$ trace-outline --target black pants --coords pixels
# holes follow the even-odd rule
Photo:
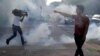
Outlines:
[[[84,45],[85,39],[87,37],[83,37],[83,35],[80,35],[74,34],[74,37],[77,48],[75,54],[75,56],[81,55],[79,56],[84,56],[82,49],[83,43]]]
[[[21,38],[22,45],[24,45],[24,43],[23,34],[21,29],[20,26],[16,26],[14,25],[12,26],[13,34],[10,38],[7,39],[9,43],[10,41],[11,40],[15,37],[17,36],[17,32],[20,34]]]

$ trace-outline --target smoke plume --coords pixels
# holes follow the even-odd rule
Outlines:
[[[67,0],[66,3],[75,5],[80,4],[84,5],[85,6],[85,10],[86,12],[84,13],[89,14],[100,14],[100,5],[99,7],[100,3],[99,4],[100,0]]]
[[[57,24],[61,21],[58,19],[60,19],[64,22],[65,17],[62,16],[62,15],[54,13],[53,10],[57,10],[71,14],[75,13],[76,7],[71,5],[72,6],[66,5],[61,5],[56,8],[52,8],[48,7],[44,4],[47,4],[41,0],[23,0],[25,1],[21,0],[11,0],[7,1],[5,0],[1,0],[0,3],[0,27],[3,26],[11,25],[11,23],[13,20],[13,14],[12,16],[11,11],[15,8],[21,9],[27,11],[29,15],[30,16],[26,17],[22,25],[24,27],[22,27],[23,29],[27,28],[27,32],[26,30],[22,31],[24,32],[24,37],[27,42],[27,44],[37,44],[35,43],[39,44],[48,45],[59,43],[72,43],[74,42],[74,38],[66,35],[67,34],[58,34],[60,35],[59,38],[60,36],[60,41],[58,42],[54,40],[53,36],[49,36],[52,32],[54,29],[55,31],[56,32],[54,35],[57,35],[55,34],[58,33],[64,33],[60,31],[63,29],[61,29],[57,30],[57,28],[55,25],[59,25]],[[98,10],[99,6],[97,9],[96,7],[97,4],[98,7],[98,2],[95,2],[99,0],[96,0],[95,1],[93,0],[89,1],[91,0],[79,0],[81,1],[77,0],[73,1],[74,0],[71,0],[67,2],[70,2],[68,3],[75,4],[83,4],[86,8],[88,12],[88,13],[92,14],[91,10],[92,11],[94,12],[92,13],[100,13],[98,12],[99,8]],[[97,25],[91,24],[89,30],[89,31],[87,36],[88,40],[93,39],[95,39],[95,37],[98,39],[100,39],[99,37],[100,35],[99,35],[99,31],[98,31],[100,27],[95,26]],[[1,40],[0,43],[1,46],[6,46],[6,42],[5,44],[6,39],[13,33],[8,33],[10,34],[5,34],[0,40]],[[16,38],[11,41],[10,45],[12,45],[16,43],[16,45],[20,45],[20,37],[19,34]],[[55,28],[52,30],[50,29],[50,26],[52,26]],[[50,19],[52,21],[54,21],[54,24],[48,20]],[[94,35],[95,32],[98,33],[97,35]],[[65,27],[64,29],[66,28],[65,25],[60,25]],[[93,7],[89,5],[91,5],[92,2],[93,4],[92,4],[93,6]],[[49,21],[45,21],[45,19],[47,20]],[[42,15],[40,14],[43,13]],[[95,6],[94,4],[96,4]],[[63,21],[62,19],[63,17]],[[71,30],[70,28],[69,30]],[[57,33],[56,30],[57,31],[58,31]],[[98,32],[96,32],[97,30]],[[94,8],[96,9],[93,9]]]

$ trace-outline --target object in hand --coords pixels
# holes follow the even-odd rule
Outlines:
[[[28,13],[24,11],[20,10],[21,11],[21,15],[24,16],[28,16]]]

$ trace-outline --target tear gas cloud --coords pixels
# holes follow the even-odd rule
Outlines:
[[[64,3],[76,5],[79,4],[81,4],[85,6],[85,13],[88,14],[92,15],[95,14],[100,14],[100,5],[99,7],[100,3],[99,4],[100,0],[63,0],[64,2]]]
[[[41,18],[42,16],[41,16],[41,8],[40,7],[42,6],[40,4],[41,4],[41,2],[39,3],[40,0],[37,1],[37,0],[25,0],[25,1],[22,1],[20,0],[19,2],[18,0],[13,1],[11,0],[11,1],[9,1],[8,3],[11,4],[12,6],[11,6],[12,8],[10,8],[10,11],[7,12],[8,13],[8,12],[11,12],[15,8],[21,9],[26,11],[28,11],[29,16],[26,18],[23,24],[24,27],[26,26],[29,25],[29,26],[34,26],[35,25],[35,28],[33,27],[33,28],[29,29],[29,31],[26,33],[26,31],[24,31],[24,38],[25,38],[25,40],[28,42],[28,44],[34,44],[34,43],[43,42],[45,44],[49,43],[49,44],[54,44],[52,42],[55,42],[56,43],[56,41],[55,40],[54,41],[52,37],[51,38],[48,35],[50,35],[51,30],[49,29],[49,26],[48,23],[45,23],[45,22],[41,22],[42,20],[41,20],[42,18]],[[51,9],[48,8],[49,9],[45,8],[44,2],[43,5],[42,5],[43,7],[42,7],[44,10],[46,10],[44,11],[44,16],[46,15],[46,19],[48,15],[51,15],[50,18],[47,19],[51,19],[53,21],[53,19],[51,19],[51,18],[56,17],[54,15],[56,15],[56,13],[54,13],[54,15],[49,14],[49,13],[53,13],[53,9],[51,8]],[[11,33],[10,34],[7,34],[5,36],[2,37],[2,42],[0,43],[1,44],[1,46],[5,46],[7,44],[5,43],[6,40],[11,35]],[[20,45],[19,43],[20,43],[20,40],[19,40],[20,38],[19,38],[20,36],[19,36],[13,39],[11,42],[10,45],[13,45],[14,43],[16,43],[15,45]],[[64,9],[61,6],[63,6],[62,4],[61,6],[57,7],[57,11],[60,7],[62,8],[61,11]],[[9,18],[9,20],[8,21],[10,21],[10,22],[13,21],[13,17],[12,18]],[[47,13],[48,15],[45,14],[45,11],[47,12],[48,11],[48,13]],[[3,5],[5,4],[5,2],[7,2],[7,1],[4,1],[4,4],[2,4]],[[71,38],[70,37],[68,37],[71,40]],[[6,7],[6,10],[8,7]],[[11,17],[10,15],[9,17]],[[43,17],[45,19],[45,17]],[[62,16],[60,15],[60,16]],[[27,33],[29,33],[27,34]],[[62,42],[64,42],[62,41]],[[68,8],[68,7],[67,7]],[[10,14],[11,15],[11,14]],[[57,17],[57,16],[56,16]],[[41,23],[40,23],[41,22]],[[8,24],[8,23],[7,23]],[[50,38],[50,39],[49,39]],[[67,39],[67,38],[66,39]],[[62,39],[63,40],[63,39]],[[69,42],[70,42],[70,41]]]
[[[11,12],[12,12],[12,10],[16,8],[27,11],[29,15],[30,16],[26,17],[22,25],[23,27],[21,28],[23,28],[27,27],[29,30],[29,33],[28,34],[31,35],[33,34],[29,34],[32,32],[30,32],[31,30],[34,31],[32,30],[39,32],[40,31],[34,30],[35,26],[38,27],[38,26],[42,21],[43,19],[41,17],[41,10],[40,5],[41,7],[41,1],[39,0],[23,0],[25,1],[21,0],[11,0],[7,1],[5,0],[1,0],[0,5],[1,9],[0,7],[1,12],[0,10],[1,14],[0,12],[0,22],[1,20],[0,24],[1,23],[0,27],[7,26],[8,28],[9,31],[9,27],[8,26],[11,26],[13,20],[13,16]],[[3,46],[5,45],[5,40],[11,35],[13,34],[8,33],[10,34],[6,34],[6,35],[1,37],[2,43],[0,43],[2,47]],[[11,41],[11,44],[12,46],[13,42],[19,44],[17,43],[18,41],[15,37],[15,40],[13,41]],[[45,7],[45,3],[43,1],[42,5]],[[30,27],[33,26],[33,28],[29,29],[29,26]],[[35,36],[38,34],[40,33],[37,33]],[[24,34],[25,36],[26,38],[26,34]],[[33,37],[35,35],[31,36]],[[7,23],[4,23],[5,22]],[[41,29],[42,31],[42,28]]]
[[[51,8],[46,6],[45,4],[46,4],[45,2],[41,2],[41,0],[23,0],[25,1],[19,0],[11,0],[7,1],[5,0],[1,0],[2,3],[0,3],[1,10],[0,13],[1,11],[0,15],[1,13],[0,18],[1,18],[0,21],[3,21],[1,22],[0,23],[1,23],[0,26],[3,25],[4,25],[4,22],[7,21],[7,23],[5,23],[6,25],[10,25],[13,19],[13,15],[11,15],[11,11],[15,8],[21,9],[27,11],[29,15],[28,18],[27,16],[23,24],[23,28],[27,27],[28,26],[35,26],[30,29],[28,28],[29,31],[24,31],[24,36],[25,40],[29,43],[27,44],[34,44],[36,43],[46,45],[57,43],[72,43],[74,42],[74,38],[72,37],[70,37],[66,35],[65,34],[61,35],[60,40],[60,42],[56,42],[53,38],[54,37],[48,36],[51,34],[52,30],[49,29],[50,25],[48,24],[48,22],[50,23],[52,22],[49,22],[49,18],[52,21],[54,21],[54,23],[58,24],[59,18],[58,20],[59,16],[61,20],[63,18],[62,22],[63,20],[64,22],[64,18],[63,16],[53,12],[53,10],[56,10],[64,12],[71,14],[77,14],[75,13],[76,7],[73,5],[66,5],[62,4],[55,8]],[[100,27],[97,26],[93,24],[90,24],[90,26],[87,37],[87,40],[94,39],[95,39],[95,36],[98,40],[99,38],[100,40],[99,35],[100,37],[99,33],[100,31],[97,30],[99,30]],[[6,39],[12,34],[8,34],[4,35],[1,39],[0,44],[2,46],[6,46],[6,42],[5,44]],[[10,45],[14,45],[13,44],[16,43],[15,45],[20,45],[19,42],[20,44],[19,36],[15,38],[11,41]],[[93,34],[97,31],[99,32],[96,32],[99,34],[95,35]],[[46,19],[48,20],[46,23],[45,20]],[[52,24],[51,24],[52,27],[54,25]],[[42,6],[42,11],[41,9]],[[40,14],[43,13],[42,15]],[[68,40],[70,41],[67,41]]]

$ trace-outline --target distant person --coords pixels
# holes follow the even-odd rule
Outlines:
[[[9,38],[6,40],[6,44],[9,45],[10,40],[12,40],[15,36],[16,38],[17,32],[20,34],[21,38],[22,45],[26,44],[25,43],[23,36],[23,33],[20,26],[20,22],[23,22],[24,18],[24,17],[28,15],[27,12],[21,11],[23,10],[15,9],[12,11],[12,13],[14,16],[14,20],[12,25],[13,35]]]
[[[76,53],[75,51],[75,56],[81,55],[79,56],[84,56],[82,49],[82,47],[86,39],[87,31],[88,33],[89,22],[90,22],[88,17],[84,15],[83,11],[84,13],[84,6],[80,5],[77,5],[77,7],[76,11],[77,15],[70,15],[63,12],[57,11],[56,10],[53,12],[58,13],[59,13],[64,16],[67,17],[73,17],[75,20],[75,28],[74,37],[77,48]]]

